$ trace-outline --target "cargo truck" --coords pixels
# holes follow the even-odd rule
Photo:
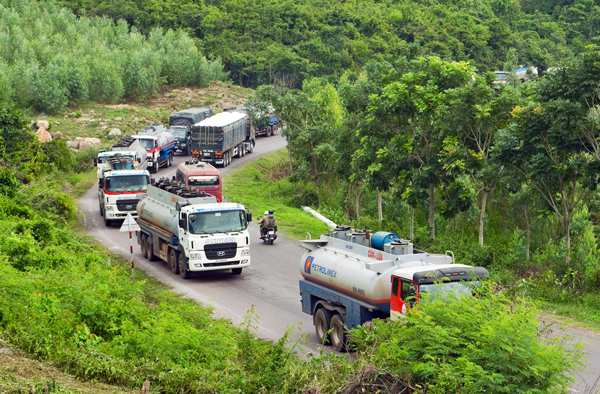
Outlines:
[[[111,168],[109,162],[110,159],[118,156],[128,157],[132,159],[131,164],[131,169],[145,170],[147,167],[147,153],[145,148],[141,146],[140,141],[130,136],[125,136],[111,146],[109,151],[103,150],[99,150],[98,156],[94,160],[94,165],[98,168],[97,175],[98,179],[102,177],[102,172]]]
[[[132,136],[147,150],[147,156],[148,168],[155,173],[157,173],[160,167],[170,167],[172,163],[175,150],[175,142],[173,134],[168,131],[165,127],[159,124],[155,124],[140,131],[138,135]]]
[[[254,139],[248,140],[247,136],[248,130],[248,116],[242,112],[233,112],[229,111],[220,113],[204,120],[192,126],[191,136],[192,140],[192,156],[197,158],[202,161],[210,162],[216,165],[225,167],[230,164],[233,157],[242,157],[247,153],[252,152],[254,145]]]
[[[130,212],[136,218],[136,208],[138,200],[142,196],[147,192],[147,188],[150,181],[150,176],[148,171],[131,169],[131,158],[122,156],[114,156],[109,161],[110,169],[104,169],[101,174],[98,180],[98,195],[100,215],[104,218],[104,222],[107,227],[111,226],[114,221],[125,219]]]
[[[185,155],[191,155],[191,126],[213,115],[212,109],[200,107],[196,107],[172,113],[169,119],[169,129],[168,131],[172,133],[175,139],[175,147],[176,151],[180,151]]]
[[[137,241],[145,258],[152,261],[158,258],[165,261],[174,274],[178,273],[185,279],[189,279],[194,272],[230,269],[235,276],[241,274],[243,268],[250,266],[250,239],[247,225],[252,219],[251,214],[246,212],[243,205],[232,203],[218,203],[215,197],[177,182],[161,178],[156,184],[148,186],[148,192],[144,199],[138,202],[137,209],[139,230]]]
[[[300,245],[307,250],[301,259],[300,270],[302,277],[299,284],[303,312],[312,315],[317,337],[320,342],[330,344],[338,351],[345,350],[347,342],[346,332],[376,318],[398,320],[405,314],[407,309],[424,293],[435,293],[445,289],[459,292],[470,293],[477,280],[489,276],[485,268],[454,264],[453,256],[427,253],[414,249],[413,244],[391,233],[379,232],[371,235],[366,231],[356,231],[348,227],[339,227],[330,231],[328,235],[321,235],[319,239],[300,241]]]

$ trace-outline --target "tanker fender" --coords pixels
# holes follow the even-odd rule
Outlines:
[[[327,302],[321,300],[316,302],[314,308],[312,312],[313,320],[313,325],[315,322],[315,317],[317,310],[323,308],[328,310],[334,313],[339,313],[345,321],[346,319],[346,307],[340,305],[327,303]]]

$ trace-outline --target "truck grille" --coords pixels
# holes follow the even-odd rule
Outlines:
[[[137,199],[131,199],[129,200],[117,200],[116,204],[119,211],[135,211],[136,209],[137,204],[139,200]]]
[[[240,263],[240,261],[228,261],[230,262],[211,263],[204,263],[203,266],[207,268],[209,267],[228,266],[235,265],[239,265]]]
[[[235,257],[237,249],[237,245],[234,241],[233,243],[224,243],[208,245],[204,245],[204,249],[207,259],[212,260],[226,259]]]

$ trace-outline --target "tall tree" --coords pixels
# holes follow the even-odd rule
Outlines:
[[[454,89],[448,93],[452,97],[449,101],[448,122],[450,133],[458,137],[463,157],[463,170],[470,178],[480,196],[478,241],[480,245],[484,245],[484,229],[486,210],[489,197],[499,181],[503,167],[490,159],[490,153],[492,149],[497,131],[507,126],[512,119],[511,110],[518,103],[523,101],[517,90],[508,84],[499,88],[493,85],[494,74],[490,73],[478,77],[465,86]]]
[[[411,59],[400,58],[394,66],[394,72],[383,75],[384,81],[381,93],[370,96],[369,109],[371,117],[380,119],[387,127],[386,136],[381,139],[384,148],[392,145],[407,152],[408,160],[414,163],[415,172],[414,183],[420,186],[427,185],[429,192],[429,220],[430,238],[435,239],[435,188],[440,180],[443,170],[437,157],[442,149],[446,127],[443,121],[448,110],[449,90],[466,85],[472,77],[474,71],[467,63],[446,61],[434,56]]]
[[[531,186],[539,192],[548,206],[558,217],[562,227],[567,252],[566,263],[568,267],[570,260],[570,226],[574,211],[580,202],[596,187],[598,179],[598,163],[586,150],[576,130],[578,122],[587,115],[582,106],[563,100],[549,100],[535,106],[514,109],[513,113],[516,119],[515,123],[499,133],[496,151],[497,157],[505,164],[510,166],[524,177]]]

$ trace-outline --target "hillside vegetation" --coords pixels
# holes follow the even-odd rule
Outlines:
[[[144,36],[122,19],[116,23],[108,18],[96,18],[76,17],[73,13],[50,2],[39,2],[31,0],[2,0],[0,4],[0,23],[3,27],[0,37],[0,90],[3,96],[18,103],[22,107],[32,107],[39,111],[53,113],[65,107],[84,104],[90,100],[97,102],[113,103],[123,98],[139,100],[159,92],[160,87],[167,84],[174,86],[206,86],[212,81],[224,78],[222,62],[217,59],[209,61],[200,53],[193,40],[185,32],[164,31],[157,27]]]
[[[332,83],[347,70],[358,71],[370,60],[393,60],[404,43],[417,43],[428,53],[471,63],[482,72],[502,68],[510,48],[516,48],[520,64],[528,63],[543,70],[582,51],[589,38],[597,34],[600,27],[600,9],[597,2],[584,0],[498,0],[488,1],[418,0],[350,1],[326,0],[209,0],[202,2],[187,0],[176,1],[94,0],[64,0],[60,2],[80,15],[96,15],[125,20],[147,34],[157,27],[183,29],[199,40],[199,46],[207,53],[222,59],[234,82],[254,87],[267,82],[299,88],[306,77],[325,76]]]

